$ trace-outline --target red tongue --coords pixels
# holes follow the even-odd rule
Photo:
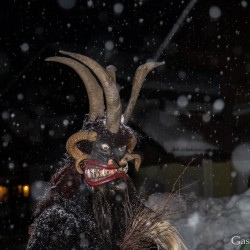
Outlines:
[[[126,178],[126,173],[122,171],[118,171],[119,165],[116,164],[114,160],[110,159],[108,161],[108,165],[102,164],[94,160],[90,160],[85,162],[85,168],[84,170],[85,180],[88,185],[92,187],[99,186],[114,180],[118,178]],[[94,171],[109,171],[109,176],[106,176],[106,178],[94,179],[88,177],[88,171],[92,169],[97,169]]]

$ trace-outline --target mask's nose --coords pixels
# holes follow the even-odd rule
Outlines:
[[[108,161],[108,165],[113,165],[114,164],[114,160],[113,159],[109,159]]]
[[[117,156],[115,151],[113,150],[112,150],[109,157],[108,161],[108,165],[115,165],[118,161],[119,163],[119,156]]]

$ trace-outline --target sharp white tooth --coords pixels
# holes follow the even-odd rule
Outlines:
[[[124,170],[127,174],[128,169],[128,165],[126,165],[126,168],[125,166]]]
[[[97,178],[100,177],[100,171],[98,170],[96,170],[95,174],[96,172],[96,176]]]
[[[91,173],[91,177],[94,178],[95,178],[95,170],[93,169],[90,170]]]
[[[91,178],[91,174],[90,170],[87,170],[87,177],[90,178]]]
[[[104,169],[100,172],[101,174],[101,176],[105,176],[105,170]]]

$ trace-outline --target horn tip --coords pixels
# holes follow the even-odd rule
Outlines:
[[[71,53],[63,50],[59,50],[59,53],[66,55],[72,54]]]
[[[163,62],[154,62],[155,67],[162,66],[160,65],[165,65],[166,64],[165,61],[161,61]]]
[[[53,57],[49,57],[44,60],[48,62],[50,61],[53,61]]]
[[[136,172],[139,172],[140,166],[140,164],[136,164],[135,166]]]

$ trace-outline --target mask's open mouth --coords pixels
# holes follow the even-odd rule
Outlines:
[[[98,186],[109,182],[118,178],[126,178],[126,174],[128,170],[128,166],[127,164],[124,168],[116,164],[108,165],[102,164],[97,161],[93,160],[91,160],[85,162],[84,171],[84,175],[86,183],[90,186]]]

